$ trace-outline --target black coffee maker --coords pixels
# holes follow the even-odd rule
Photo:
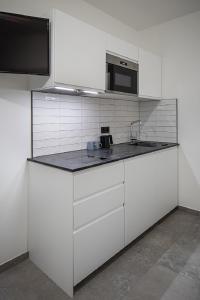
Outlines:
[[[101,149],[102,148],[110,148],[110,145],[114,143],[113,142],[112,135],[104,135],[100,136]]]

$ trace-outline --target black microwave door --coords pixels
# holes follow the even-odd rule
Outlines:
[[[110,74],[110,90],[122,92],[126,93],[137,94],[137,88],[138,84],[137,79],[138,81],[137,71],[125,68],[117,65],[109,64],[108,67],[108,71]]]

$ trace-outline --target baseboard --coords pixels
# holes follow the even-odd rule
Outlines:
[[[200,211],[189,208],[182,206],[178,206],[179,209],[183,211],[191,213],[195,215],[199,215],[200,217]]]
[[[13,259],[9,260],[8,262],[4,263],[1,265],[0,266],[0,273],[20,263],[25,260],[29,257],[29,252],[26,252],[22,254]]]

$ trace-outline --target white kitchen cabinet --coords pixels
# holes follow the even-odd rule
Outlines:
[[[100,218],[79,230],[74,232],[74,286],[78,283],[99,267],[124,247],[124,207],[120,207],[107,215],[101,218]]]
[[[155,166],[157,182],[156,183],[156,191],[157,207],[159,211],[162,215],[166,214],[178,205],[178,158],[177,147],[168,149],[154,153],[156,157],[156,164]]]
[[[125,160],[125,244],[127,245],[141,234],[174,208],[177,206],[177,148],[171,148],[131,159]]]
[[[55,74],[54,81],[60,83],[79,86],[92,88],[96,89],[105,90],[105,34],[101,31],[92,26],[58,10],[55,10],[54,15],[54,65],[55,63],[54,72]]]
[[[28,248],[31,260],[69,295],[73,296],[73,287],[108,260],[174,208],[177,206],[177,148],[174,147],[135,157],[73,173],[47,166],[31,162],[29,170],[29,200],[28,211],[29,215],[28,236]]]
[[[40,76],[32,76],[30,82],[30,88],[34,89],[43,88],[47,88],[58,86],[65,87],[86,88],[97,90],[105,90],[105,70],[106,66],[105,64],[106,60],[105,43],[105,33],[90,25],[61,11],[55,9],[52,13],[51,28],[51,68],[50,72],[51,74],[49,78]]]
[[[123,161],[120,161],[79,172],[74,175],[74,259],[74,285],[75,285],[86,277],[124,247],[124,165]]]
[[[118,208],[124,204],[124,184],[120,184],[118,185],[102,191],[86,198],[82,199],[79,201],[74,202],[74,229],[76,230],[81,227],[87,224],[104,215],[109,212]]]
[[[127,42],[111,35],[107,34],[106,37],[106,51],[113,54],[114,55],[123,57],[134,61],[138,61],[138,54],[139,48],[130,43]]]
[[[74,177],[74,199],[76,200],[87,197],[88,196],[96,193],[121,183],[124,181],[124,166],[123,161],[118,161],[120,162],[117,162],[100,166],[76,173]]]
[[[73,297],[73,175],[68,172],[47,166],[34,163],[29,163],[29,190],[28,213],[28,249],[30,259],[61,288],[69,295]]]
[[[153,98],[158,99],[162,98],[162,62],[160,57],[159,56],[144,50],[145,49],[139,49],[139,95],[140,97],[149,98]]]

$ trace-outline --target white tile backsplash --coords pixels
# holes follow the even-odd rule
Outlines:
[[[140,134],[140,139],[145,140],[152,140],[172,142],[177,142],[177,121],[176,100],[168,100],[156,101],[152,100],[136,102],[132,100],[91,98],[63,95],[50,94],[35,92],[33,94],[33,157],[37,156],[62,152],[78,150],[86,148],[87,142],[93,140],[98,141],[101,134],[100,130],[102,126],[109,126],[115,144],[119,143],[128,142],[130,138],[130,123],[134,120],[141,119]]]
[[[110,126],[110,134],[112,134],[114,143],[120,143],[129,141],[130,135],[130,125],[131,121],[139,119],[139,107],[138,103],[131,100],[101,99],[95,98],[80,97],[64,95],[49,94],[34,92],[33,97],[33,157],[37,156],[75,150],[85,149],[88,141],[94,140],[98,141],[101,134],[100,130],[101,126]]]
[[[139,108],[141,124],[140,133],[140,138],[144,140],[149,140],[165,142],[177,142],[177,110],[176,99],[169,99],[171,100],[153,101],[145,101],[139,103]]]

